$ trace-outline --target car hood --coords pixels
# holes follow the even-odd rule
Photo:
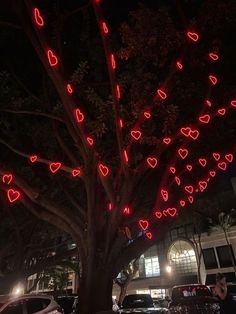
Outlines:
[[[142,313],[149,314],[164,313],[166,309],[160,308],[126,308],[128,309],[124,309],[120,310],[120,313],[125,314],[127,314]]]

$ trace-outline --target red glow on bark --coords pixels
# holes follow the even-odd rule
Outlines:
[[[116,62],[114,54],[111,54],[111,57],[110,57],[112,69],[115,70],[116,68]]]
[[[217,61],[219,58],[218,54],[214,53],[215,52],[210,52],[208,55],[211,61]]]
[[[18,190],[10,189],[8,189],[7,192],[7,196],[10,202],[12,203],[16,201],[20,198],[21,194]]]
[[[47,55],[50,66],[54,67],[55,66],[58,64],[58,59],[54,52],[53,51],[49,49],[48,51],[47,49]]]
[[[188,155],[188,150],[186,149],[180,148],[178,151],[179,156],[183,159],[185,159]]]
[[[108,210],[111,211],[112,209],[112,203],[110,201],[108,204]]]
[[[63,165],[59,162],[53,162],[49,164],[49,168],[52,173],[56,173],[61,167]]]
[[[208,75],[210,76],[208,77],[212,85],[216,85],[218,81],[216,76],[212,75]]]
[[[149,222],[146,220],[139,220],[139,225],[141,228],[141,229],[145,231],[149,226]]]
[[[139,140],[142,134],[141,131],[137,130],[132,130],[130,134],[131,134],[131,135],[135,140]]]
[[[187,34],[188,38],[192,41],[197,42],[199,40],[199,36],[196,32],[192,32],[188,31]]]
[[[70,95],[71,94],[73,93],[73,89],[71,84],[68,83],[66,89],[67,87],[67,91]]]
[[[81,111],[81,110],[77,108],[75,111],[75,113],[76,119],[78,123],[82,123],[84,120],[84,115]]]
[[[104,175],[104,177],[108,176],[109,172],[109,168],[106,166],[100,163],[98,166],[99,170],[103,177]]]
[[[8,174],[4,174],[2,177],[2,182],[9,185],[12,181],[13,179],[13,175],[9,173]]]
[[[199,121],[203,123],[208,124],[210,120],[210,115],[208,114],[204,114],[206,115],[203,115],[199,117]]]
[[[44,26],[44,21],[42,16],[38,8],[34,8],[33,11],[34,20],[37,25],[37,26],[42,27]]]
[[[102,22],[102,28],[104,33],[107,34],[108,34],[109,30],[106,23],[104,22]]]
[[[155,168],[157,165],[157,158],[153,157],[148,157],[146,160],[148,164],[151,168]]]
[[[161,89],[158,89],[157,92],[158,96],[162,99],[163,99],[163,100],[167,98],[167,94]]]
[[[119,124],[120,128],[123,128],[123,120],[121,119],[119,119]]]
[[[32,163],[36,162],[38,158],[38,156],[36,155],[31,155],[29,158]]]

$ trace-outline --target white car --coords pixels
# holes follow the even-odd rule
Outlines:
[[[42,295],[24,295],[16,297],[11,295],[0,296],[0,314],[35,314],[33,313],[41,314],[63,314],[63,311],[59,305],[55,301],[52,296]]]

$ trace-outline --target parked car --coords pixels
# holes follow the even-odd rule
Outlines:
[[[72,305],[72,310],[71,314],[73,314],[77,313],[78,309],[78,297],[75,297],[74,300],[73,307]],[[115,299],[112,298],[112,309],[114,312],[118,312],[119,308],[119,307]]]
[[[194,284],[190,285],[186,285],[178,286],[173,287],[172,292],[172,301],[169,306],[169,313],[172,314],[220,314],[220,308],[218,300],[212,294],[208,287],[204,285]]]
[[[73,307],[76,299],[77,301],[78,297],[73,295],[69,295],[67,296],[59,296],[55,297],[56,302],[58,303],[63,310],[64,312],[64,314],[71,314],[73,311]]]
[[[64,313],[62,309],[51,296],[43,295],[24,295],[17,297],[10,295],[0,296],[0,314],[35,314],[33,313],[41,314],[60,314]]]
[[[159,305],[154,305],[154,303],[152,297],[148,294],[134,294],[130,295],[126,295],[124,299],[119,312],[121,314],[130,314],[134,313],[155,314],[161,314],[168,313],[168,309],[164,308],[163,308]]]

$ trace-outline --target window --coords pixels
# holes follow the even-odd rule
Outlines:
[[[234,256],[231,244],[230,246],[224,245],[226,246],[222,246],[216,247],[218,257],[221,269],[222,268],[227,267],[231,267],[233,266],[232,259]]]
[[[166,295],[166,293],[165,289],[153,289],[149,290],[151,291],[151,297],[155,299],[164,299]]]
[[[1,313],[4,314],[22,314],[23,312],[22,306],[22,302],[18,301],[14,302],[13,302],[6,307]]]
[[[206,270],[207,269],[211,269],[218,268],[218,267],[215,254],[214,248],[209,248],[207,249],[203,249],[203,257],[205,265]]]
[[[173,243],[170,248],[168,254],[168,260],[169,264],[172,268],[174,273],[179,275],[184,274],[195,274],[197,271],[197,263],[196,256],[194,250],[192,246],[189,242],[182,240],[178,240]]]
[[[147,258],[145,258],[145,271],[146,277],[160,276],[160,270],[159,261],[157,256],[153,257]]]
[[[26,301],[28,313],[35,313],[41,311],[47,307],[49,305],[50,301],[49,299],[41,298],[29,298],[31,299],[27,299]]]

